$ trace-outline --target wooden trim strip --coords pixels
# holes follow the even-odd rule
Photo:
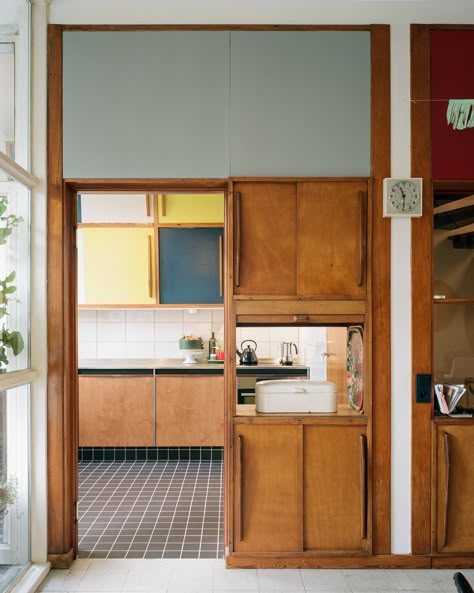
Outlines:
[[[239,512],[239,540],[241,543],[244,539],[244,531],[243,508],[243,472],[242,468],[243,460],[243,436],[239,434],[238,439],[238,444],[239,466]]]
[[[151,213],[151,195],[148,193],[147,193],[145,198],[145,202],[146,216],[149,217],[150,217]]]
[[[241,246],[241,192],[234,192],[235,206],[235,223],[236,227],[235,232],[235,286],[238,287],[240,286],[240,268]]]
[[[367,433],[368,445],[371,452],[371,516],[368,523],[372,526],[372,550],[374,554],[389,554],[391,550],[391,312],[390,304],[391,248],[391,222],[382,216],[382,197],[383,179],[390,176],[391,171],[390,78],[390,27],[386,25],[373,25],[371,35],[371,177],[368,210],[371,214],[369,253],[371,259],[370,276],[368,280],[368,297],[371,314],[368,328],[372,344],[370,365],[371,399],[368,403],[372,419]]]
[[[431,558],[427,556],[399,555],[366,555],[362,553],[358,555],[332,556],[307,553],[302,554],[299,552],[294,555],[269,554],[263,555],[236,554],[226,557],[226,567],[255,568],[378,568],[431,568]],[[466,563],[466,566],[472,566],[473,557],[470,557],[471,564]]]
[[[416,249],[412,249],[411,259],[412,307],[412,394],[411,401],[414,402],[415,378],[418,373],[432,373],[432,338],[433,334],[432,319],[433,310],[432,279],[432,268],[433,198],[431,176],[430,91],[430,26],[414,24],[411,28],[411,175],[423,178],[423,214],[421,218],[414,218],[411,223],[412,236],[416,238]],[[411,407],[412,437],[411,484],[412,516],[411,520],[412,554],[429,554],[431,550],[431,507],[429,494],[431,486],[431,430],[432,406],[413,403]]]
[[[360,503],[361,505],[360,511],[361,517],[361,539],[366,539],[367,535],[367,455],[366,438],[364,434],[360,434],[359,437],[360,469],[360,477],[361,499]]]
[[[443,521],[442,544],[443,549],[447,545],[448,525],[449,500],[450,480],[450,454],[449,435],[447,432],[443,432],[443,444],[445,468],[445,477],[443,487]]]
[[[366,218],[366,199],[367,195],[366,192],[359,192],[360,223],[359,246],[358,273],[357,285],[362,287],[363,277],[363,273],[364,265],[366,261],[366,231],[367,227]]]
[[[319,30],[324,31],[371,31],[371,25],[290,25],[286,24],[238,25],[229,24],[217,25],[210,24],[182,25],[109,25],[102,24],[92,25],[69,25],[63,25],[64,31],[157,31],[161,30],[170,31],[244,31],[315,31]]]
[[[196,192],[202,192],[209,193],[225,191],[227,187],[227,179],[213,178],[196,178],[192,179],[182,178],[161,178],[149,179],[131,178],[123,179],[97,178],[80,179],[72,178],[68,178],[63,181],[72,189],[76,191],[80,190],[85,191],[121,191],[125,192],[132,191],[158,193],[177,191]]]

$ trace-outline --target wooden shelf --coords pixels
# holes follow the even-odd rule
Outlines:
[[[457,197],[441,204],[435,197],[435,204],[438,201],[433,210],[434,218],[434,229],[441,229],[449,231],[446,235],[452,242],[454,248],[472,249],[474,246],[474,195],[467,195],[469,196]]]
[[[433,300],[434,304],[448,304],[467,303],[474,303],[474,298],[448,298],[442,299],[434,298]]]

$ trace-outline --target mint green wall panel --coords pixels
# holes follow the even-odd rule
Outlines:
[[[230,111],[231,139],[230,154],[232,175],[370,176],[370,33],[365,31],[232,31],[231,36],[231,104]]]
[[[226,177],[229,173],[229,33],[224,31],[65,31],[63,37],[64,177]]]

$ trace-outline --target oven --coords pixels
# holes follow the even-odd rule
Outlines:
[[[280,366],[270,367],[262,367],[256,366],[241,366],[237,367],[237,404],[255,404],[255,387],[257,382],[265,380],[296,379],[309,379],[309,371],[308,367],[299,366],[285,367]]]

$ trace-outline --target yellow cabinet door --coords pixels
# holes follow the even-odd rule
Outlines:
[[[78,229],[77,235],[78,255],[78,303],[88,305],[156,305],[156,289],[154,229],[149,227],[88,227]]]
[[[159,224],[188,224],[192,223],[207,224],[224,224],[224,194],[220,193],[213,193],[211,194],[158,194],[158,206],[157,211]]]

